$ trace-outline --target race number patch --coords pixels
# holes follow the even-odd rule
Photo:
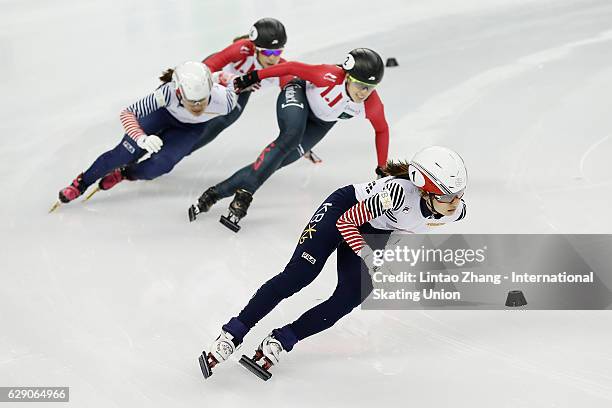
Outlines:
[[[385,190],[384,190],[379,193],[379,197],[381,205],[383,210],[388,210],[392,208],[393,204],[390,192]]]

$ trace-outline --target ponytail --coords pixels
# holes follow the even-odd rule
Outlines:
[[[174,69],[170,68],[168,69],[166,69],[159,78],[160,81],[164,84],[168,83],[172,81],[172,77],[174,72]]]
[[[234,43],[240,40],[247,39],[249,39],[249,35],[248,34],[244,34],[234,38],[232,41]]]
[[[396,162],[391,160],[387,162],[386,166],[382,171],[388,176],[392,176],[400,178],[409,179],[408,173],[408,169],[409,163],[406,161],[398,161]]]

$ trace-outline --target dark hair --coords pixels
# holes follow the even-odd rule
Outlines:
[[[405,161],[398,161],[396,162],[391,160],[387,162],[386,166],[383,171],[386,175],[400,178],[409,179],[408,170],[409,162]]]
[[[244,34],[234,38],[232,41],[234,43],[240,40],[247,39],[249,39],[249,35],[248,34]]]
[[[172,81],[172,77],[174,72],[174,69],[170,68],[168,69],[166,69],[159,78],[162,83],[168,83]]]

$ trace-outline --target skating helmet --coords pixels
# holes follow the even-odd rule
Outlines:
[[[463,160],[459,154],[452,150],[445,147],[437,146],[432,146],[420,150],[412,159],[409,163],[408,172],[409,179],[418,187],[427,192],[439,196],[460,196],[467,185],[467,171]]]
[[[188,61],[177,66],[174,71],[172,78],[176,89],[182,97],[190,101],[201,101],[209,97],[213,86],[212,77],[210,70],[205,64],[198,62]]]
[[[361,82],[372,85],[375,85],[381,82],[384,74],[384,64],[382,59],[379,54],[372,50],[367,48],[356,48],[348,53],[341,67],[354,79]]]
[[[254,23],[249,32],[249,39],[254,43],[256,47],[266,49],[277,49],[284,48],[287,41],[287,37],[284,25],[279,20],[272,18],[262,18]]]

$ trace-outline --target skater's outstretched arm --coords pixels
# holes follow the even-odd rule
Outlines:
[[[375,131],[375,139],[377,155],[377,161],[379,168],[384,168],[387,162],[388,157],[389,137],[389,130],[384,111],[384,106],[377,92],[373,91],[371,95],[364,101],[366,118],[370,121]]]
[[[344,80],[345,74],[343,69],[336,65],[326,64],[321,64],[315,65],[303,63],[295,61],[291,61],[257,71],[258,79],[263,79],[273,77],[279,77],[285,75],[292,75],[308,81],[318,87],[329,86],[331,82],[340,83]]]
[[[202,62],[208,66],[212,73],[219,71],[228,64],[238,62],[253,54],[255,50],[255,46],[249,39],[242,39],[231,44],[222,50],[204,59]]]
[[[120,115],[120,119],[126,134],[136,141],[147,135],[146,134],[139,124],[138,119],[166,106],[170,103],[172,89],[170,84],[164,84],[152,93],[143,98],[124,109]]]
[[[324,64],[315,65],[307,64],[295,61],[290,61],[270,67],[250,72],[242,77],[236,78],[235,83],[236,90],[240,91],[263,79],[275,77],[292,76],[298,77],[308,81],[319,87],[341,84],[344,80],[346,74],[342,68],[336,65]]]

